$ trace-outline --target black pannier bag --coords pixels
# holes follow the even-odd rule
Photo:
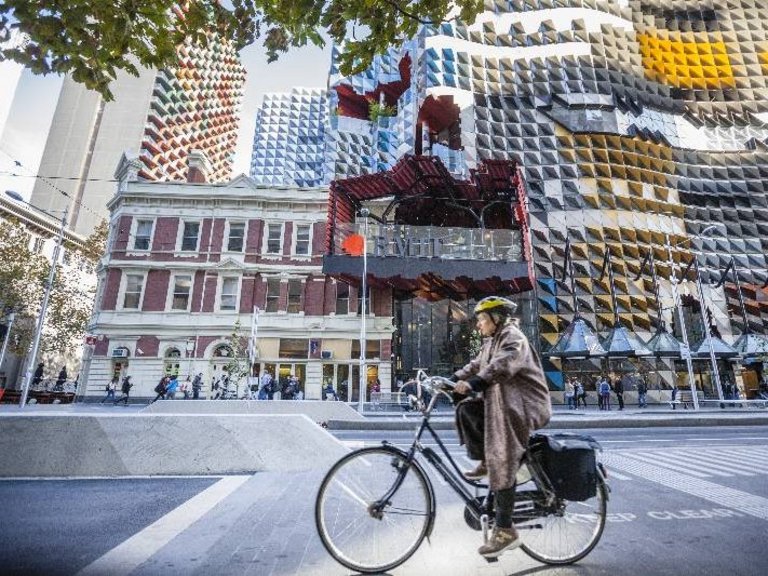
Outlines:
[[[573,501],[583,501],[595,496],[597,487],[597,465],[595,451],[601,449],[599,443],[591,437],[584,435],[560,433],[552,434],[537,433],[531,436],[530,442],[532,451],[549,479],[556,494],[560,498]]]

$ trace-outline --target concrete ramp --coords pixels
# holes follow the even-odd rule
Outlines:
[[[128,415],[7,415],[0,416],[0,477],[72,477],[95,476],[244,474],[265,471],[294,471],[328,467],[347,451],[340,442],[304,415],[156,415],[150,414]]]
[[[268,414],[272,415],[303,414],[315,422],[325,422],[329,420],[354,421],[360,422],[366,420],[359,413],[345,402],[333,401],[294,401],[288,400],[282,401],[208,400],[160,400],[149,405],[143,412],[154,414]]]

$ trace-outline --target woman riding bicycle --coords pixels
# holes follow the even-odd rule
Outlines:
[[[478,479],[488,474],[490,489],[494,491],[496,501],[495,524],[491,537],[478,551],[483,557],[494,558],[520,545],[520,540],[513,523],[515,479],[531,433],[547,424],[551,415],[549,392],[539,360],[512,315],[518,306],[506,298],[492,296],[480,300],[474,308],[478,330],[485,340],[478,356],[454,375],[453,380],[458,381],[453,391],[459,394],[482,393],[482,400],[468,398],[458,403],[456,411],[457,426],[461,443],[466,445],[469,458],[482,460],[476,469],[465,474],[469,479]]]

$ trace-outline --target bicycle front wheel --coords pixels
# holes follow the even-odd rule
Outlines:
[[[532,519],[518,525],[522,539],[521,548],[532,558],[543,563],[555,565],[571,564],[585,557],[596,545],[600,539],[605,525],[607,506],[607,488],[602,480],[598,478],[595,496],[585,501],[575,501],[559,500],[559,504],[550,510],[543,510]]]
[[[433,503],[428,481],[419,467],[411,464],[393,495],[385,502],[378,513],[370,507],[382,499],[400,480],[400,474],[407,465],[404,454],[381,446],[354,451],[337,462],[328,473],[320,485],[315,508],[315,521],[320,538],[328,552],[345,567],[363,573],[385,572],[405,562],[418,548],[427,534],[432,519]]]

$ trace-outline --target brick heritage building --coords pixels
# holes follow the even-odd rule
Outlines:
[[[255,374],[267,370],[284,378],[293,373],[299,377],[307,399],[320,398],[322,385],[331,382],[345,400],[357,400],[357,386],[359,370],[360,303],[357,288],[322,274],[328,195],[327,188],[287,188],[258,186],[244,175],[224,184],[209,184],[205,181],[210,166],[203,154],[190,153],[190,182],[150,182],[139,179],[140,161],[124,156],[117,171],[118,192],[110,203],[110,235],[107,252],[99,272],[99,285],[90,332],[97,337],[85,359],[86,395],[101,395],[109,378],[131,374],[134,383],[133,396],[149,397],[162,374],[177,373],[181,380],[202,371],[207,391],[232,357],[231,335],[238,325],[243,344],[247,342],[255,318],[257,326]],[[392,296],[389,289],[371,289],[366,332],[367,381],[379,378],[385,391],[391,383]]]

